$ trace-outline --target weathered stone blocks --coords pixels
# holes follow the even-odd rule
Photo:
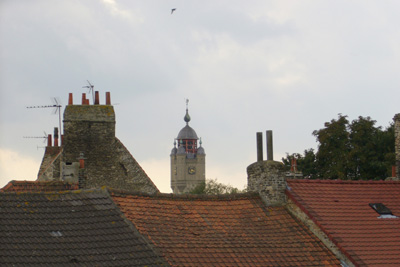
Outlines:
[[[258,192],[268,206],[272,206],[281,205],[285,204],[286,200],[285,190],[286,188],[286,183],[285,172],[283,163],[278,162],[270,160],[265,161],[259,161],[252,164],[247,167],[248,181],[248,190],[254,192]]]

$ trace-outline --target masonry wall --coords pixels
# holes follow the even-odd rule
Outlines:
[[[62,162],[67,166],[73,165],[74,162],[78,162],[79,155],[83,153],[85,158],[86,180],[86,188],[91,188],[104,186],[131,191],[139,191],[149,193],[153,193],[158,192],[158,189],[121,142],[115,136],[115,115],[113,106],[109,105],[69,105],[65,107],[64,116],[64,137],[62,158]],[[77,176],[74,178],[77,183]]]
[[[283,163],[278,162],[270,160],[265,161],[259,161],[254,163],[247,167],[248,181],[248,190],[254,192],[258,192],[266,204],[269,206],[283,205],[286,201],[285,188],[286,190],[286,178]]]
[[[197,186],[205,182],[205,154],[198,154],[193,158],[187,158],[186,154],[171,154],[171,187],[176,194],[187,193],[189,192]],[[194,167],[196,171],[193,175],[188,173],[189,167]]]
[[[38,181],[50,181],[54,180],[59,181],[61,178],[60,168],[61,162],[61,153],[62,151],[61,147],[54,147],[50,146],[52,147],[46,147],[44,156],[43,157],[39,170],[38,175]]]

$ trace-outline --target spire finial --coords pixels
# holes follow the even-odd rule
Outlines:
[[[188,126],[188,124],[191,119],[188,113],[188,105],[189,99],[185,99],[186,101],[186,114],[184,118],[184,120],[187,124]]]

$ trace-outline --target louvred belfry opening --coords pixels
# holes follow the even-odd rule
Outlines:
[[[188,108],[186,108],[186,113],[184,119],[185,123],[186,121],[186,126],[180,131],[177,137],[178,142],[178,146],[182,146],[185,148],[185,152],[188,153],[196,154],[197,152],[197,142],[198,138],[196,133],[193,128],[189,127],[189,122],[191,119],[188,113]]]

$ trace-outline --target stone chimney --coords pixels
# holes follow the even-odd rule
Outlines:
[[[283,163],[271,160],[263,161],[261,156],[261,161],[258,152],[258,161],[252,164],[247,167],[248,181],[248,190],[254,192],[258,192],[264,201],[268,206],[273,206],[282,205],[286,203],[286,197],[285,193],[286,187],[286,177]],[[262,138],[259,137],[260,133],[257,133],[257,148],[262,147]],[[272,142],[272,133],[273,132],[269,131],[269,138],[267,138],[267,143],[270,139]],[[272,148],[272,144],[267,144],[267,148],[268,147]],[[269,155],[270,159],[273,155]]]

